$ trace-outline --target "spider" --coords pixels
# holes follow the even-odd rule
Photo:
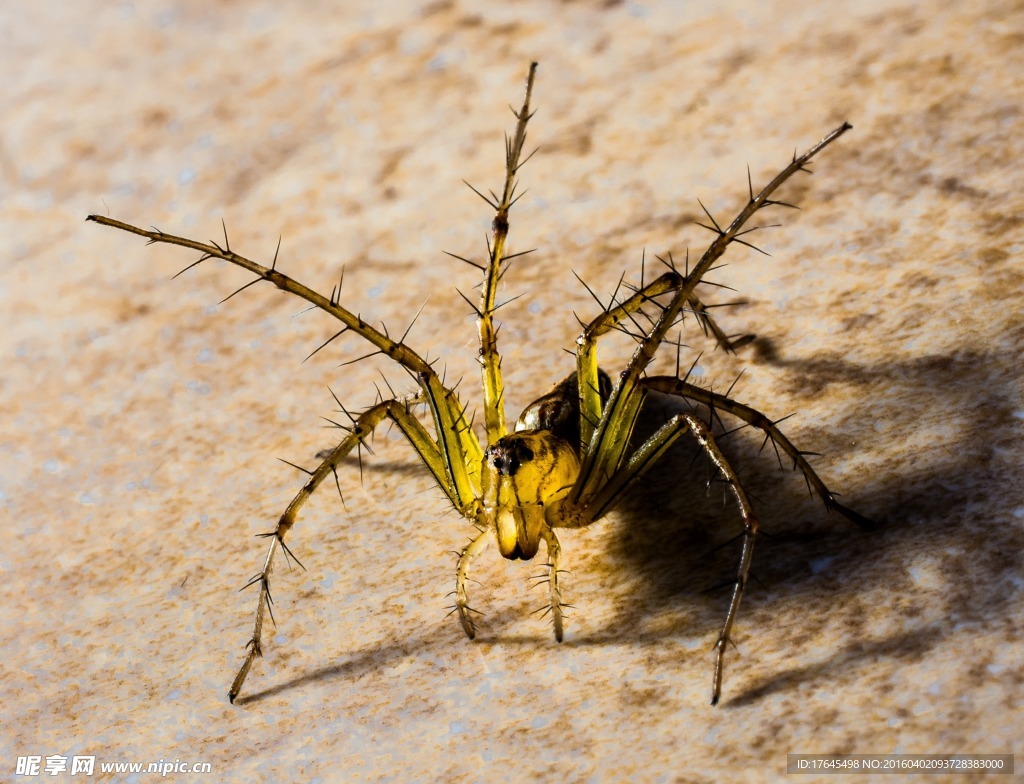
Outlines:
[[[745,244],[746,225],[754,214],[769,206],[794,206],[771,198],[779,186],[852,126],[845,122],[785,167],[755,196],[748,172],[749,201],[725,229],[705,210],[715,237],[696,264],[680,273],[669,256],[666,272],[619,298],[617,291],[608,306],[584,328],[576,342],[576,371],[526,408],[510,431],[505,415],[501,360],[497,346],[496,293],[506,264],[515,254],[506,254],[510,210],[517,200],[517,174],[532,154],[523,156],[537,64],[532,62],[513,134],[505,139],[505,180],[501,192],[487,196],[470,186],[495,211],[485,264],[455,256],[483,272],[480,301],[475,305],[463,295],[476,313],[482,383],[485,445],[471,426],[466,407],[422,355],[341,305],[339,284],[327,298],[276,269],[280,243],[269,268],[233,252],[224,229],[224,244],[200,242],[93,214],[86,219],[144,237],[150,242],[187,247],[202,254],[181,273],[209,259],[223,259],[257,276],[235,293],[262,280],[303,299],[337,319],[343,326],[316,351],[348,331],[357,334],[411,374],[419,388],[413,396],[382,398],[355,417],[339,444],[317,456],[321,461],[285,509],[273,531],[261,535],[271,540],[261,571],[245,586],[259,586],[253,633],[228,697],[234,703],[256,658],[261,656],[264,619],[271,611],[270,580],[278,550],[295,559],[285,542],[304,504],[327,477],[333,475],[340,491],[337,469],[342,460],[361,445],[385,419],[397,426],[454,508],[478,530],[458,555],[453,608],[468,638],[475,638],[476,626],[466,589],[470,562],[494,540],[503,558],[530,561],[543,541],[547,552],[549,608],[556,641],[563,640],[563,605],[560,584],[560,545],[554,529],[587,527],[605,516],[644,472],[664,456],[672,444],[688,433],[697,441],[734,498],[742,524],[740,555],[728,609],[716,642],[711,703],[718,704],[721,693],[725,656],[750,570],[759,524],[745,489],[716,442],[712,426],[721,411],[757,429],[787,456],[826,505],[860,526],[871,527],[870,521],[839,503],[807,461],[769,417],[729,396],[691,383],[686,376],[648,376],[645,371],[669,333],[689,313],[726,351],[734,351],[744,340],[731,341],[711,317],[696,288],[732,243]],[[701,405],[711,414],[704,419],[690,412],[676,413],[637,446],[631,437],[646,395],[653,390]],[[613,330],[626,331],[638,344],[626,368],[614,380],[597,366],[598,340]],[[430,430],[416,414],[419,407],[429,410]]]

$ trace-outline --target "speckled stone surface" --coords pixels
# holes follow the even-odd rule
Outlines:
[[[130,4],[41,2],[0,7],[0,223],[2,227],[0,501],[5,534],[0,552],[0,779],[12,780],[19,755],[94,755],[99,762],[207,761],[221,781],[763,781],[783,778],[787,753],[982,753],[1021,752],[1024,655],[1021,350],[1024,346],[1022,139],[1024,8],[1020,2],[864,2],[842,13],[816,3],[589,3],[304,4],[167,2]],[[400,333],[424,305],[408,340],[475,396],[475,330],[455,287],[471,293],[477,276],[441,251],[479,256],[491,215],[461,181],[498,188],[503,141],[531,59],[540,60],[530,140],[541,148],[521,174],[528,192],[512,213],[512,251],[538,248],[508,273],[501,337],[510,409],[520,408],[569,371],[577,321],[597,308],[572,271],[607,299],[623,270],[638,278],[640,256],[703,248],[698,197],[721,220],[743,204],[748,163],[755,186],[844,119],[855,127],[782,192],[802,210],[779,210],[755,237],[771,258],[736,247],[716,278],[749,304],[719,312],[728,330],[760,337],[733,358],[694,334],[684,336],[702,382],[725,386],[745,369],[734,394],[784,423],[830,486],[884,528],[866,535],[825,510],[752,439],[731,445],[770,534],[759,545],[719,708],[708,707],[713,644],[729,595],[715,589],[735,564],[736,516],[684,451],[614,518],[562,537],[571,614],[564,644],[555,643],[527,578],[539,569],[486,552],[473,567],[472,603],[485,613],[475,643],[446,615],[455,559],[472,528],[451,512],[397,435],[378,437],[361,481],[354,461],[341,472],[345,508],[330,488],[311,502],[290,543],[308,571],[280,569],[274,592],[278,623],[236,706],[224,696],[248,640],[255,595],[236,591],[259,568],[266,532],[303,479],[275,457],[306,465],[334,438],[320,416],[336,417],[328,386],[353,410],[371,403],[382,370],[399,390],[412,388],[405,374],[377,360],[339,367],[366,349],[350,338],[302,363],[334,330],[329,320],[265,286],[215,304],[249,278],[216,262],[169,280],[193,255],[83,222],[91,211],[203,239],[219,239],[224,218],[235,250],[268,261],[282,236],[279,268],[326,292],[345,266],[345,304]],[[629,346],[609,341],[602,364],[617,369]]]

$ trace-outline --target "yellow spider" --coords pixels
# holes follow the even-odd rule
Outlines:
[[[264,280],[303,299],[341,321],[342,329],[323,345],[346,332],[354,332],[415,376],[420,389],[414,396],[381,400],[357,416],[341,442],[327,452],[277,522],[262,570],[248,583],[260,585],[254,630],[245,659],[229,690],[229,700],[235,700],[256,657],[262,656],[263,619],[270,610],[269,583],[278,549],[292,556],[284,542],[304,504],[349,453],[364,442],[385,418],[397,425],[456,510],[480,532],[459,554],[454,606],[466,635],[474,639],[476,630],[466,590],[469,562],[494,539],[503,558],[531,560],[544,541],[548,560],[550,611],[557,641],[563,638],[562,600],[559,585],[560,546],[554,529],[586,527],[608,514],[630,486],[687,432],[697,440],[731,489],[742,520],[742,547],[730,604],[715,646],[712,705],[719,701],[725,655],[750,568],[759,523],[738,477],[715,442],[710,421],[722,410],[759,430],[790,458],[825,505],[865,528],[871,522],[838,502],[806,460],[766,415],[727,396],[695,385],[677,376],[647,376],[645,372],[668,333],[688,312],[728,351],[736,347],[713,321],[697,293],[698,284],[733,241],[745,244],[743,227],[758,210],[771,205],[791,206],[770,197],[786,180],[852,126],[844,123],[804,154],[795,158],[759,193],[754,195],[725,229],[710,219],[716,237],[693,267],[682,274],[669,262],[667,272],[611,305],[586,326],[576,342],[577,370],[550,392],[527,407],[510,433],[504,413],[504,391],[494,318],[497,287],[504,268],[510,209],[516,200],[517,173],[528,157],[522,156],[537,63],[530,65],[524,101],[512,136],[506,139],[505,181],[501,192],[488,198],[476,191],[495,211],[486,265],[464,260],[484,271],[477,313],[486,449],[470,425],[464,404],[419,353],[369,324],[339,303],[340,287],[327,298],[277,270],[276,257],[269,268],[232,252],[225,233],[224,247],[136,227],[98,214],[86,219],[163,243],[191,248],[202,255],[190,267],[212,258],[224,259],[257,275],[249,285]],[[653,390],[693,401],[712,412],[708,422],[688,412],[676,414],[639,445],[633,444],[633,430],[646,393]],[[626,369],[613,380],[597,366],[597,340],[612,330],[623,330],[646,307],[656,310],[649,327],[632,333],[638,345]],[[418,405],[429,409],[432,432],[413,413]]]

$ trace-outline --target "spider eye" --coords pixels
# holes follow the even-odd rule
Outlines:
[[[524,464],[528,463],[534,459],[534,453],[522,439],[513,436],[504,438],[487,450],[486,457],[494,468],[501,474],[507,476],[514,476]]]

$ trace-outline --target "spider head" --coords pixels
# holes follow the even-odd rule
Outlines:
[[[550,527],[549,520],[556,520],[561,501],[571,488],[579,471],[579,461],[575,451],[566,441],[546,430],[528,430],[510,434],[500,439],[488,449],[485,456],[492,482],[490,492],[485,492],[485,508],[495,527],[500,552],[504,558],[530,560],[536,555],[544,530]]]

